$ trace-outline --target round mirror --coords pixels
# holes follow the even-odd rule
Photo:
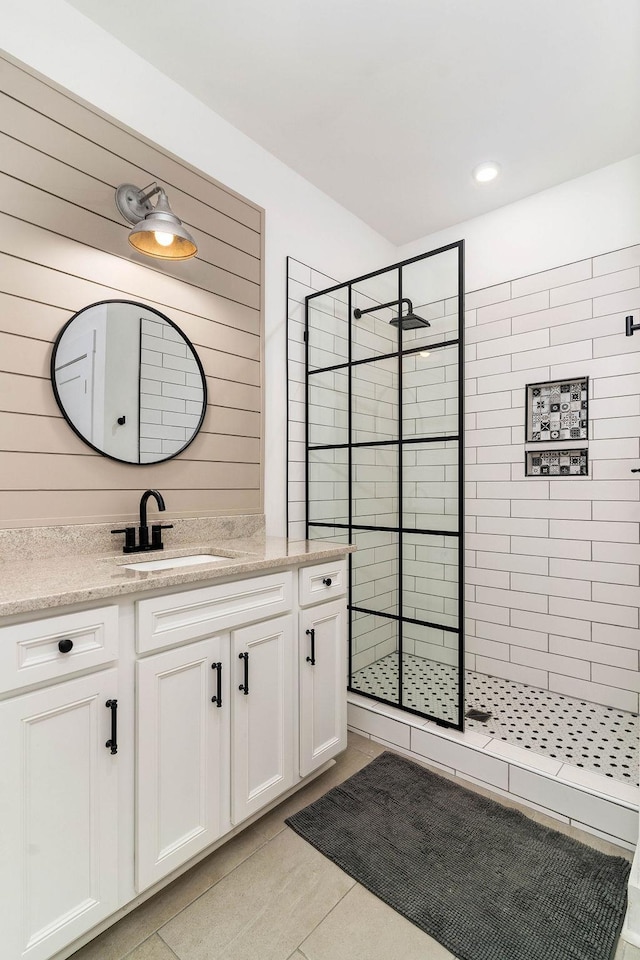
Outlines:
[[[151,307],[131,301],[111,300],[89,305],[74,315],[61,330],[54,345],[51,363],[51,378],[56,400],[66,420],[82,440],[107,457],[131,464],[150,464],[170,459],[185,449],[197,434],[202,424],[206,407],[206,381],[201,363],[192,345],[176,324]]]

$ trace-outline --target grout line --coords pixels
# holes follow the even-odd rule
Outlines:
[[[297,949],[306,957],[308,956],[302,949],[302,947],[318,928],[329,917],[355,887],[360,884],[344,871],[338,867],[340,871],[346,877],[354,881],[349,888],[336,902],[319,922],[314,926],[312,930],[307,933],[302,941],[298,945]]]
[[[132,956],[142,946],[150,941],[153,937],[157,936],[170,952],[176,960],[181,960],[178,956],[160,935],[158,931],[154,931],[154,932],[134,946],[130,951],[118,958],[114,958],[114,960],[126,960]],[[73,960],[73,956],[68,959]]]
[[[178,956],[162,936],[158,930],[156,934],[161,941],[171,953],[176,960],[181,960]],[[127,960],[124,957],[123,960]]]

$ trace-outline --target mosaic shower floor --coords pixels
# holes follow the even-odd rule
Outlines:
[[[638,716],[614,708],[575,699],[518,683],[466,671],[466,711],[475,710],[491,715],[485,720],[466,718],[466,727],[560,761],[637,786],[639,782],[639,748],[640,722]],[[457,699],[457,669],[408,654],[403,655],[404,704],[414,710],[454,722]],[[398,700],[398,660],[394,653],[354,673],[351,688],[390,701]]]

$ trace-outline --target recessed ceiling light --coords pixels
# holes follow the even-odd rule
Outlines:
[[[474,169],[473,174],[475,180],[480,183],[485,183],[493,180],[500,174],[500,166],[495,162],[486,162],[479,165]]]

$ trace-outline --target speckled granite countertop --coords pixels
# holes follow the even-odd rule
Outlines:
[[[75,603],[101,600],[168,587],[197,585],[225,578],[289,568],[336,559],[354,550],[352,546],[319,541],[290,541],[278,538],[246,538],[182,544],[178,548],[139,554],[99,556],[83,555],[21,559],[13,557],[0,557],[0,617],[43,610]],[[147,572],[125,569],[124,564],[208,553],[225,555],[225,559],[186,567]]]

